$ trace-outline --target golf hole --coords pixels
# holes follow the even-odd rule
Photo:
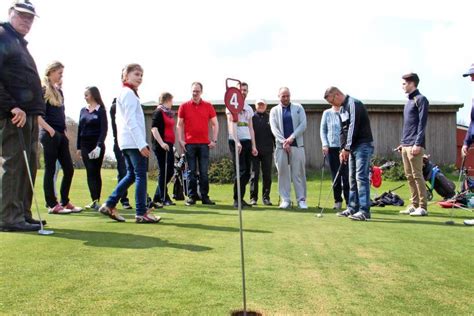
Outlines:
[[[262,316],[263,314],[259,312],[253,311],[247,311],[246,314],[248,316]],[[242,310],[239,310],[231,312],[231,316],[242,316],[244,315],[244,311]]]

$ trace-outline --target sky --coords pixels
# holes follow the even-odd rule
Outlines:
[[[405,96],[401,88],[401,75],[415,71],[420,77],[420,91],[432,101],[446,101],[466,104],[458,114],[458,120],[468,122],[471,105],[471,91],[474,85],[461,76],[474,62],[474,0],[428,1],[417,0],[377,1],[368,0],[348,1],[279,1],[216,1],[88,0],[76,1],[54,0],[32,0],[39,15],[26,39],[41,76],[47,64],[57,59],[65,65],[63,85],[67,115],[77,121],[81,107],[85,106],[83,95],[85,86],[98,86],[108,107],[121,88],[120,73],[126,63],[138,62],[144,67],[144,80],[139,90],[142,103],[157,100],[162,91],[172,92],[176,101],[188,100],[191,95],[190,84],[195,80],[204,84],[203,98],[209,100],[222,100],[225,92],[225,79],[229,77],[240,79],[249,83],[249,99],[276,100],[279,87],[290,86],[293,99],[321,99],[325,89],[333,84],[343,91],[361,100],[403,100]],[[6,21],[11,1],[1,0],[0,5],[0,19]],[[106,143],[111,143],[111,132]]]

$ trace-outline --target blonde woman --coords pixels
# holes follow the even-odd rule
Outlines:
[[[40,129],[40,141],[43,147],[45,167],[44,182],[43,182],[45,198],[49,214],[63,214],[76,213],[82,211],[82,209],[73,205],[69,199],[69,193],[72,181],[74,170],[69,148],[69,141],[65,133],[66,129],[66,120],[64,106],[64,97],[59,85],[62,79],[64,67],[61,63],[56,61],[47,66],[44,76],[43,83],[43,94],[46,107],[45,115],[38,118]],[[59,162],[63,171],[63,176],[60,189],[61,200],[59,203],[54,188],[54,176],[56,168],[56,161],[60,161]]]

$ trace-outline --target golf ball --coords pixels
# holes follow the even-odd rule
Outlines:
[[[317,217],[320,218],[322,217],[322,214],[317,214]]]

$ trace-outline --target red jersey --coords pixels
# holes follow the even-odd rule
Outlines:
[[[178,112],[178,117],[184,121],[184,129],[185,143],[190,144],[209,144],[209,120],[216,117],[216,113],[211,103],[205,101],[201,99],[198,104],[191,100],[180,105]]]

